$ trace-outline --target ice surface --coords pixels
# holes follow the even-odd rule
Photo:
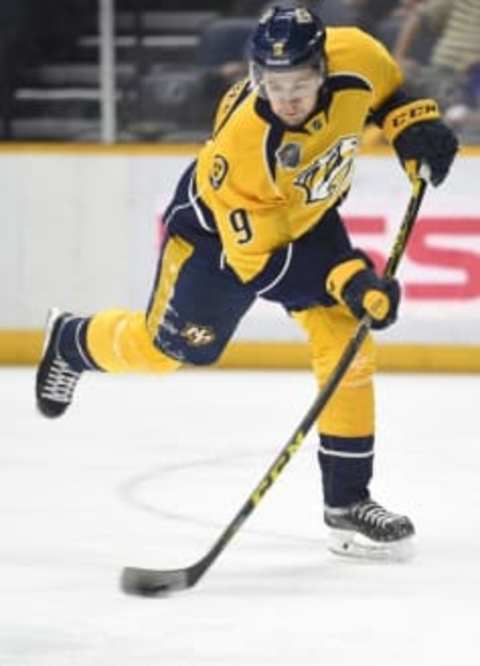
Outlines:
[[[480,652],[476,640],[480,615],[480,447],[479,428],[480,380],[478,376],[392,375],[378,377],[378,439],[374,496],[393,510],[410,513],[417,526],[417,557],[408,564],[363,563],[340,560],[326,552],[319,478],[315,457],[316,437],[311,435],[242,529],[195,588],[161,600],[127,597],[118,590],[118,577],[124,564],[160,568],[187,566],[203,556],[256,485],[303,416],[314,396],[314,382],[308,372],[273,373],[184,371],[168,378],[94,375],[81,379],[75,404],[64,418],[54,422],[41,419],[33,410],[33,370],[0,369],[0,518],[0,666],[341,666],[480,666]]]

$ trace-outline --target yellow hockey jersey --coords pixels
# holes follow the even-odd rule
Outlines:
[[[273,252],[304,234],[321,220],[326,211],[339,202],[351,185],[353,165],[367,117],[398,89],[403,79],[400,68],[382,45],[370,36],[356,28],[328,28],[326,46],[328,74],[327,84],[322,87],[317,107],[301,127],[292,129],[283,124],[272,112],[268,103],[248,81],[238,83],[225,95],[218,108],[212,137],[199,152],[196,170],[196,188],[198,195],[214,216],[228,262],[242,281],[247,282],[259,275]]]

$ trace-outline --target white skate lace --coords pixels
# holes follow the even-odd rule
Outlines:
[[[374,502],[367,502],[359,505],[353,509],[354,512],[361,521],[368,523],[375,527],[384,527],[394,520],[399,517],[385,509],[381,506]]]
[[[61,358],[57,356],[52,363],[43,387],[41,391],[41,396],[56,402],[69,403],[71,402],[74,389],[81,373],[75,371]]]

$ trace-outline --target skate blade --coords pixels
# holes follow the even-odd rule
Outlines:
[[[327,546],[330,552],[343,557],[361,560],[373,561],[396,562],[406,562],[413,558],[414,554],[414,545],[412,537],[393,542],[375,542],[353,531],[339,530],[331,530]]]

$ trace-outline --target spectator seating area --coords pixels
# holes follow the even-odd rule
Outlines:
[[[214,26],[220,17],[217,11],[192,9],[179,12],[146,8],[139,10],[121,9],[115,14],[116,103],[120,141],[156,140],[201,139],[206,134],[213,105],[211,99],[211,83],[212,61],[206,59],[202,41],[208,37],[207,26]],[[100,136],[100,85],[98,21],[96,7],[90,7],[82,16],[69,48],[49,49],[21,70],[13,95],[9,137],[3,138],[15,140],[97,141]],[[232,22],[244,20],[231,18]]]
[[[247,73],[246,48],[248,37],[265,3],[258,0],[203,0],[199,2],[190,0],[115,0],[115,98],[117,117],[117,141],[122,142],[152,141],[201,142],[208,136],[217,101],[233,82]],[[99,0],[0,0],[0,141],[99,141],[101,136],[101,107],[98,10]],[[393,51],[398,36],[412,7],[428,0],[319,0],[309,4],[331,25],[355,24],[372,33]],[[452,122],[468,141],[480,141],[480,47],[479,61],[469,74],[468,84],[469,124],[460,117],[457,103],[453,108]],[[408,57],[421,65],[428,65],[432,48],[438,36],[423,25],[422,30],[411,43]],[[428,95],[429,67],[424,66],[426,84],[418,73],[406,79],[415,87],[424,86]],[[441,83],[448,87],[451,77],[441,75]],[[448,89],[446,99],[453,99]]]

